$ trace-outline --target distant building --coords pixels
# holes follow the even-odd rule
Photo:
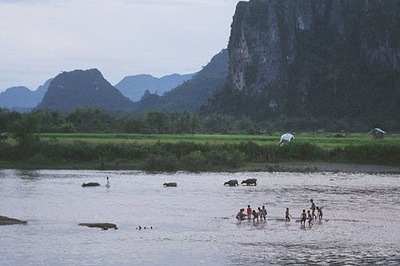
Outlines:
[[[372,138],[377,139],[383,139],[383,135],[387,133],[383,130],[379,128],[375,128],[373,129],[367,134],[371,135]]]

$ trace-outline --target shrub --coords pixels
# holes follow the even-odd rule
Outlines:
[[[182,159],[183,168],[188,171],[197,172],[202,170],[206,170],[208,169],[207,165],[208,167],[207,161],[205,157],[202,153],[201,151],[195,151],[193,152],[192,152],[188,155],[184,156]]]
[[[158,155],[150,154],[145,160],[143,166],[143,170],[150,171],[159,171],[174,172],[178,170],[178,160],[175,156],[168,154],[170,155]]]

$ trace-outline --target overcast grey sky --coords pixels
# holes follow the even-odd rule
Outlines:
[[[210,59],[222,49],[227,47],[232,19],[238,0],[0,0],[0,92],[12,86],[26,86],[32,90],[63,71],[78,69],[98,68],[113,86],[126,76],[138,74],[151,74],[157,77],[174,73],[183,74],[197,72],[210,61]]]

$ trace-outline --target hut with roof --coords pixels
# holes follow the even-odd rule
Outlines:
[[[383,130],[379,128],[375,128],[373,129],[367,134],[371,135],[372,138],[377,139],[383,139],[384,134],[385,134],[387,133]]]

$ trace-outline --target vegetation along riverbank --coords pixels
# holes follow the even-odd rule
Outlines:
[[[365,133],[354,134],[335,134],[297,133],[294,141],[282,145],[278,144],[280,135],[211,135],[187,134],[105,134],[41,133],[22,140],[10,138],[0,143],[0,168],[38,169],[91,169],[110,170],[187,171],[195,172],[204,171],[304,171],[387,172],[400,172],[400,134],[390,134],[379,140],[373,139]]]
[[[25,224],[28,222],[26,221],[21,220],[13,218],[12,218],[5,216],[1,216],[0,214],[0,225],[8,225],[21,224]]]

